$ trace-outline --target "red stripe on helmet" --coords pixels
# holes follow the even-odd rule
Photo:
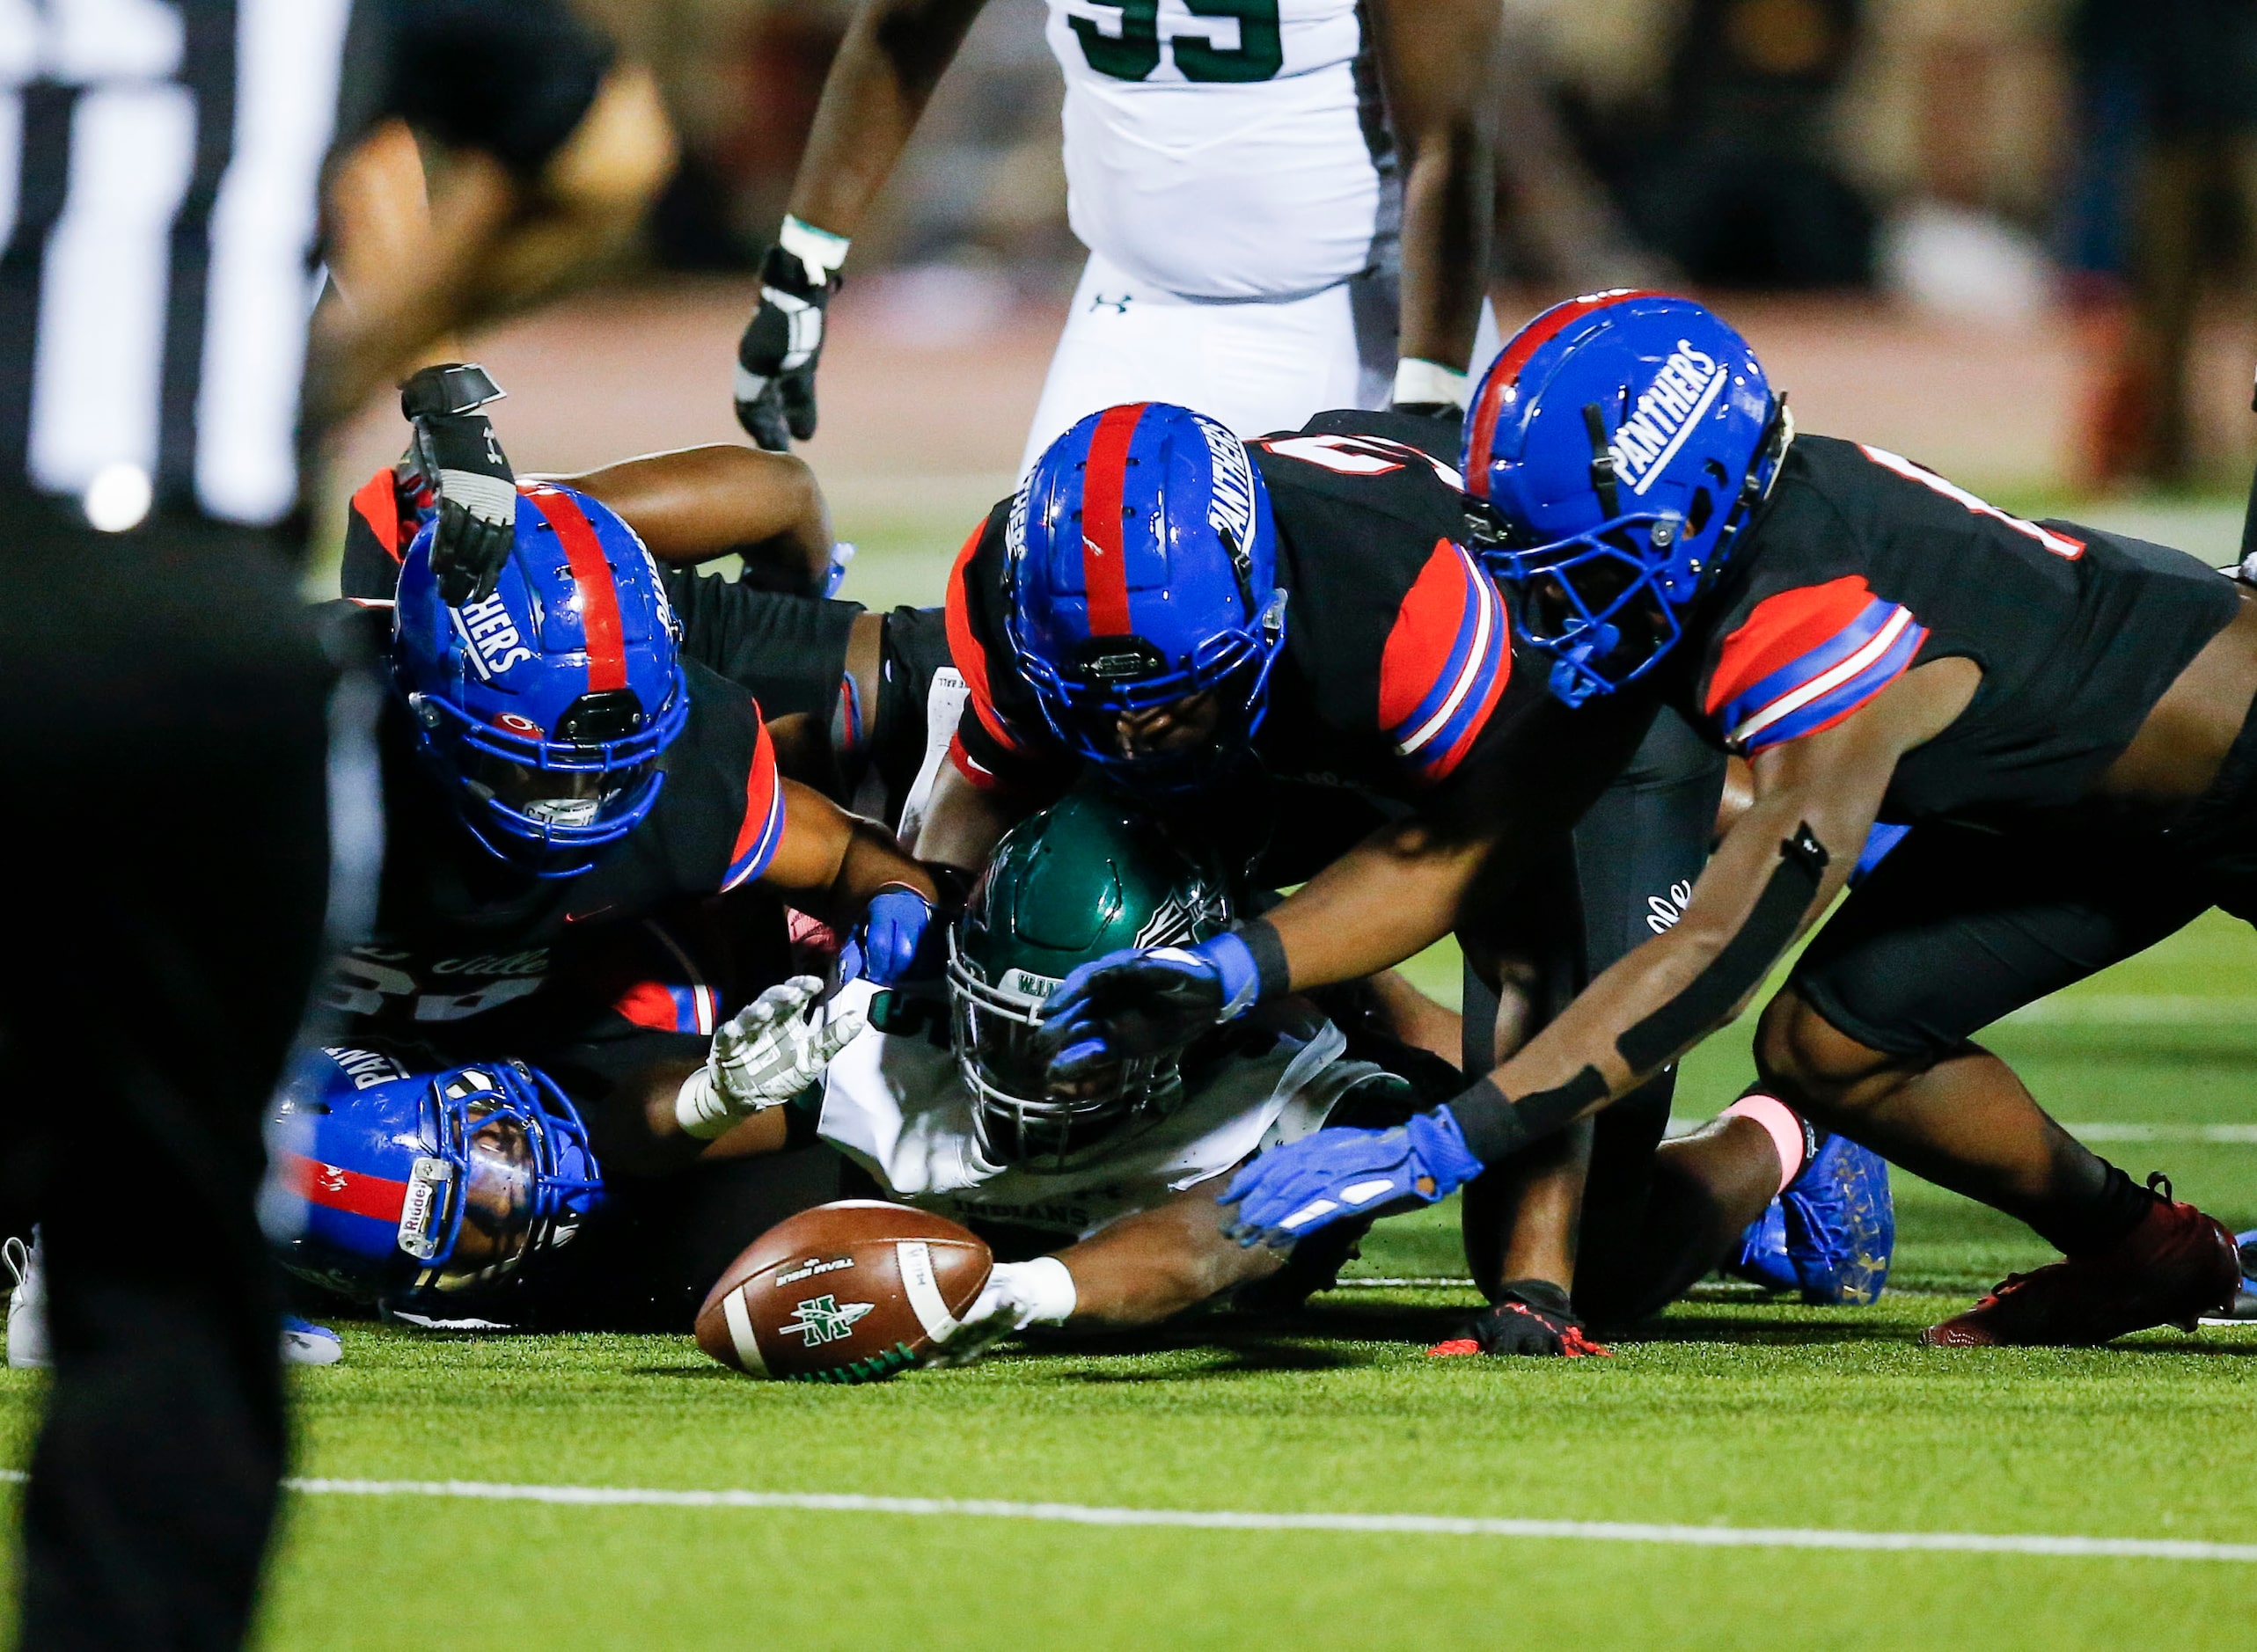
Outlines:
[[[1082,566],[1091,636],[1125,636],[1132,632],[1125,563],[1123,508],[1126,459],[1136,426],[1148,404],[1139,403],[1113,407],[1101,414],[1090,442],[1085,471],[1082,520]]]
[[[1633,299],[1663,296],[1647,289],[1616,289],[1565,301],[1535,319],[1513,339],[1486,376],[1477,406],[1464,479],[1467,491],[1477,498],[1488,498],[1488,477],[1499,410],[1505,391],[1514,384],[1534,354],[1574,321],[1598,310]]]
[[[570,494],[548,484],[524,484],[520,489],[556,532],[581,598],[581,613],[589,658],[589,692],[619,690],[627,687],[626,659],[616,581],[592,523]]]
[[[293,1189],[313,1204],[397,1224],[405,1208],[407,1182],[337,1167],[302,1155],[285,1151],[282,1157]]]

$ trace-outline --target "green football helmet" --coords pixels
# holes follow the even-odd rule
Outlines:
[[[948,975],[954,1047],[963,1079],[973,1096],[976,1129],[984,1152],[995,1163],[1063,1170],[1173,1112],[1185,1093],[1180,1058],[1175,1054],[1130,1060],[1072,1095],[1049,1093],[1033,1041],[1041,1006],[1073,969],[1119,949],[1196,942],[1231,928],[1234,913],[1226,880],[1211,860],[1116,792],[1084,787],[1016,826],[1001,840],[950,935]]]

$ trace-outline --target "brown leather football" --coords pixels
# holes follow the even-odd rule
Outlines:
[[[916,1363],[978,1297],[993,1266],[988,1246],[965,1228],[932,1213],[880,1201],[850,1200],[818,1206],[780,1223],[749,1246],[724,1272],[697,1314],[694,1334],[700,1349],[721,1363],[754,1376],[850,1384],[882,1379]]]

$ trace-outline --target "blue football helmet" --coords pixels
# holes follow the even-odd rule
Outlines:
[[[1711,580],[1772,481],[1792,435],[1792,421],[1745,340],[1704,306],[1686,299],[1625,289],[1555,304],[1520,331],[1486,370],[1465,419],[1463,465],[1470,536],[1485,563],[1515,592],[1514,623],[1522,640],[1551,658],[1550,691],[1571,706],[1623,687],[1647,673],[1679,640],[1683,613]]]
[[[1007,528],[1007,625],[1015,656],[1054,736],[1129,787],[1149,792],[1195,782],[1219,749],[1236,749],[1261,726],[1268,678],[1284,641],[1286,594],[1277,582],[1275,528],[1264,485],[1241,441],[1216,421],[1179,406],[1157,403],[1119,406],[1084,419],[1047,449],[1015,495]],[[1209,691],[1226,698],[1224,738],[1190,759],[1124,758],[1117,744],[1116,720]]]
[[[572,1238],[602,1196],[602,1176],[576,1110],[551,1079],[529,1065],[509,1060],[418,1073],[385,1052],[331,1047],[309,1053],[291,1074],[276,1104],[275,1156],[289,1200],[277,1242],[283,1267],[299,1277],[362,1301],[404,1306],[455,1304],[499,1284]]]
[[[428,523],[410,546],[399,576],[392,644],[393,679],[414,717],[421,745],[475,838],[495,856],[543,877],[575,876],[593,864],[593,852],[622,837],[651,811],[665,778],[658,758],[687,723],[689,691],[678,655],[679,628],[656,566],[634,530],[599,501],[572,489],[540,483],[520,483],[514,544],[490,596],[453,608],[443,600],[429,558],[436,527]]]

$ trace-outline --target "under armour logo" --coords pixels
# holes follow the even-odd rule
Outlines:
[[[1109,297],[1100,292],[1093,295],[1089,308],[1093,311],[1102,308],[1109,308],[1118,314],[1125,314],[1131,301],[1132,295],[1125,293],[1118,297]]]

